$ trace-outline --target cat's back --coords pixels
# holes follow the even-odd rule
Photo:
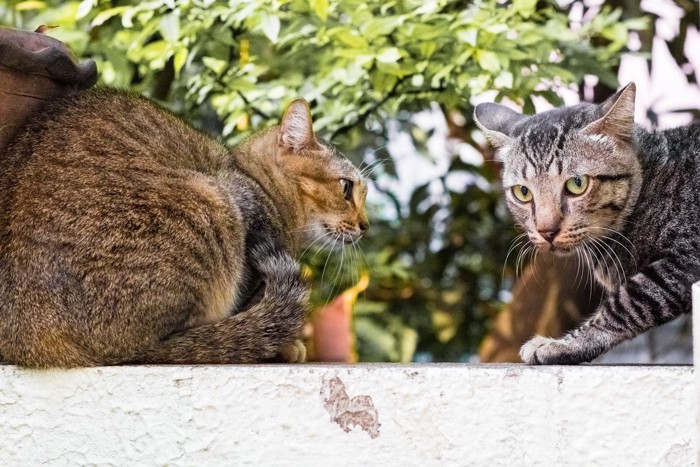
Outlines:
[[[635,129],[639,153],[644,172],[640,196],[628,227],[628,234],[635,239],[638,250],[647,252],[641,256],[655,257],[655,253],[664,249],[672,249],[679,243],[679,239],[697,239],[696,227],[700,221],[700,125],[695,124],[662,130],[649,131],[639,128]],[[635,226],[645,226],[641,230]]]
[[[219,247],[214,235],[225,235],[229,218],[238,218],[240,214],[219,191],[214,175],[226,161],[227,150],[214,140],[193,129],[173,115],[147,100],[127,92],[99,89],[73,95],[54,101],[24,127],[0,159],[0,251],[14,258],[32,258],[40,265],[49,256],[61,257],[63,262],[100,258],[100,267],[118,263],[126,267],[136,259],[159,255],[175,264],[182,259],[177,248],[197,248],[215,255]]]
[[[226,159],[227,150],[207,136],[192,128],[166,110],[149,100],[131,92],[108,89],[95,89],[66,96],[48,103],[19,133],[8,149],[9,157],[0,158],[0,163],[10,170],[13,165],[23,165],[51,160],[57,157],[66,163],[79,160],[86,165],[95,163],[116,164],[120,161],[127,163],[155,161],[178,168],[187,168],[207,172],[217,170]]]
[[[636,133],[643,164],[648,164],[653,171],[653,166],[659,166],[680,164],[685,166],[692,165],[700,166],[700,121],[692,124],[663,130],[649,131],[637,128]]]

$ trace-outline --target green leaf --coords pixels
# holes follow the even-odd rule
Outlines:
[[[356,48],[363,48],[367,49],[368,45],[364,38],[360,36],[355,32],[343,28],[337,31],[335,37],[344,44]]]
[[[225,71],[229,64],[225,61],[211,57],[202,57],[202,61],[206,67],[213,71],[218,75],[221,75]]]
[[[499,57],[496,53],[489,51],[482,50],[478,50],[475,55],[478,63],[481,67],[483,69],[490,72],[497,72],[501,69]]]
[[[368,38],[374,38],[382,36],[387,36],[393,33],[400,26],[404,23],[404,16],[391,16],[383,18],[381,17],[372,18],[361,26],[362,35]]]
[[[16,11],[20,11],[39,10],[44,9],[46,6],[45,2],[39,1],[25,1],[17,3],[13,6]]]
[[[462,30],[457,31],[457,38],[461,41],[470,45],[476,46],[477,42],[478,28],[469,28],[468,29]]]
[[[179,76],[180,72],[185,64],[187,60],[188,56],[188,49],[183,47],[176,50],[174,54],[173,63],[174,70],[177,78]]]
[[[329,4],[329,0],[310,0],[310,6],[322,21],[326,21],[328,17]]]
[[[399,50],[395,47],[387,47],[380,50],[376,57],[379,62],[386,63],[395,63],[401,58],[401,54]]]
[[[518,13],[525,18],[529,18],[534,12],[538,0],[513,0],[513,9]]]
[[[513,74],[507,71],[502,71],[494,80],[494,85],[498,88],[502,88],[509,89],[513,87]]]
[[[97,0],[82,0],[79,5],[77,10],[76,17],[79,19],[85,18],[97,4]]]
[[[637,30],[637,31],[646,29],[649,25],[650,20],[649,17],[639,17],[635,18],[632,18],[625,20],[624,24],[628,29],[633,30]]]
[[[261,25],[262,30],[265,35],[272,43],[276,43],[278,39],[281,26],[280,19],[275,15],[267,15],[262,18]]]
[[[110,8],[99,12],[94,18],[91,23],[93,27],[102,25],[111,18],[122,14],[130,8],[122,6],[120,7]]]
[[[179,39],[180,31],[180,26],[179,17],[173,13],[168,13],[170,14],[163,15],[160,20],[159,30],[162,36],[167,42],[174,43]]]

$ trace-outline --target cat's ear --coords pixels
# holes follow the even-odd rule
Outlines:
[[[603,112],[604,116],[590,124],[582,131],[586,134],[608,136],[624,142],[631,141],[634,122],[636,87],[633,81],[631,82],[600,105]]]
[[[279,145],[296,153],[316,143],[312,126],[312,120],[310,108],[308,104],[305,100],[300,98],[295,100],[289,104],[284,113],[279,127],[278,140]]]
[[[511,133],[515,125],[519,122],[529,118],[500,104],[490,103],[483,103],[477,105],[474,112],[474,117],[477,124],[489,141],[495,147],[501,147],[507,144],[511,139]]]

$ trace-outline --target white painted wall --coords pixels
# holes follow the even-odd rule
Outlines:
[[[310,466],[377,465],[511,466],[524,465],[686,466],[695,464],[696,395],[692,367],[619,367],[591,366],[534,368],[515,365],[372,365],[344,366],[310,365],[284,366],[117,367],[63,371],[34,371],[0,364],[0,466],[59,465],[295,465]]]
[[[692,313],[693,317],[693,339],[694,365],[697,366],[700,362],[700,282],[693,284],[692,291],[693,309]],[[696,446],[696,459],[697,465],[700,465],[700,371],[695,372],[696,378],[695,382],[696,388],[696,425],[695,432],[696,436],[695,440]]]

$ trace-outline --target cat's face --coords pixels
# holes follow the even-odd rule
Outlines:
[[[357,242],[368,228],[369,224],[365,208],[367,185],[359,170],[345,157],[328,144],[322,142],[312,134],[310,113],[306,101],[298,100],[290,104],[277,131],[280,150],[277,159],[279,165],[295,184],[304,219],[303,224],[300,228],[301,244],[310,244],[316,241],[318,245],[334,248],[339,248],[346,244]]]
[[[499,155],[504,163],[502,177],[507,203],[516,222],[524,228],[533,245],[560,254],[569,254],[585,243],[595,249],[596,239],[605,237],[620,229],[635,203],[640,190],[641,170],[636,154],[631,144],[634,108],[634,85],[630,84],[600,106],[583,104],[569,108],[563,108],[528,117],[496,104],[482,104],[476,107],[475,118],[491,142],[499,148]]]

